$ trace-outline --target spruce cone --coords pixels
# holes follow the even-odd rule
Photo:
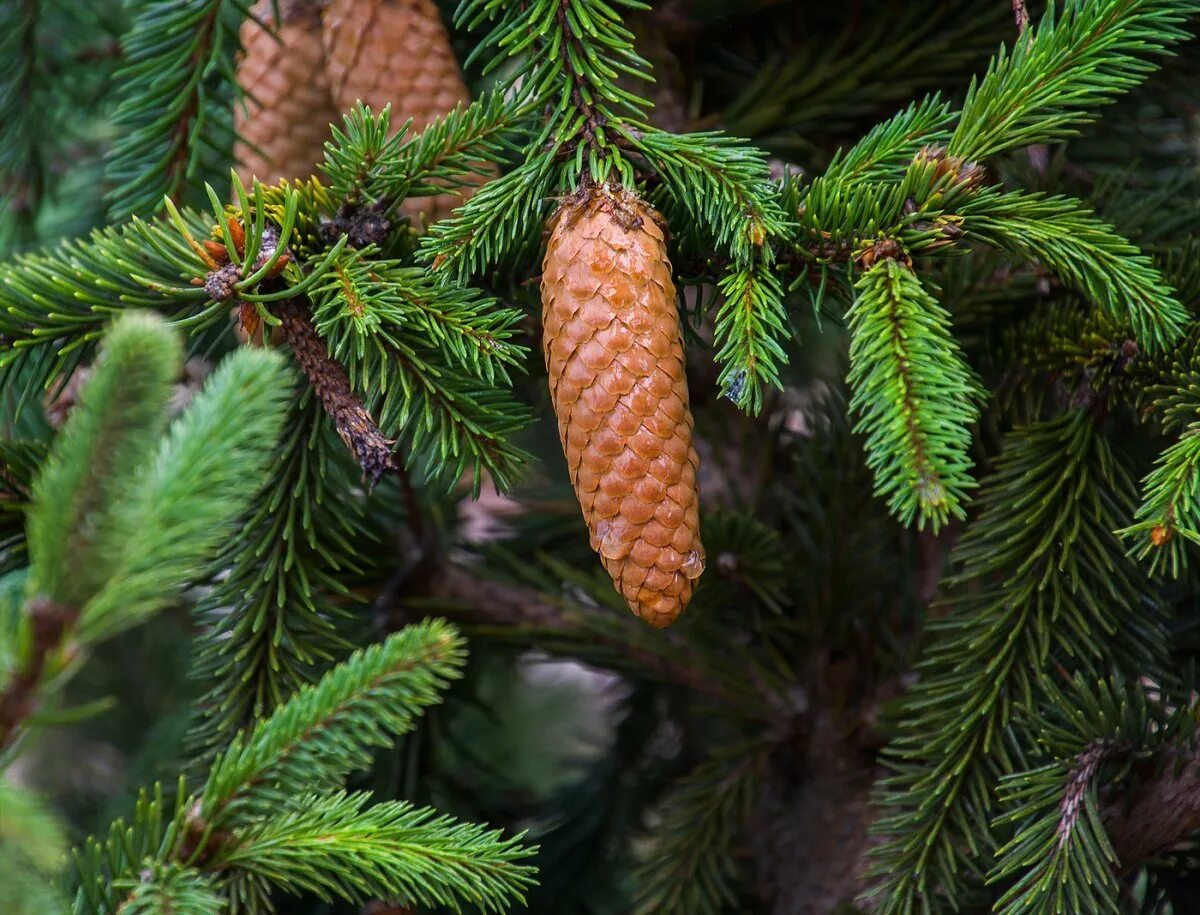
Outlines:
[[[253,176],[267,184],[276,184],[282,179],[304,179],[312,175],[323,158],[323,145],[330,135],[330,124],[341,120],[332,98],[324,65],[320,28],[319,0],[285,0],[280,4],[281,20],[277,34],[263,28],[254,18],[245,20],[240,34],[244,50],[237,69],[238,83],[246,93],[245,110],[238,104],[235,116],[238,141],[234,152],[239,174],[248,186]],[[270,24],[272,20],[271,0],[261,0],[254,9],[255,17]]]
[[[469,101],[469,93],[434,0],[329,0],[323,14],[323,37],[326,65],[334,101],[340,110],[350,110],[358,99],[377,112],[392,103],[392,123],[398,127],[412,117],[412,132],[421,132],[434,119],[451,111],[459,102]],[[400,208],[411,217],[424,214],[432,221],[443,217],[462,202],[465,191],[434,197],[412,198]]]
[[[570,475],[589,530],[591,545],[634,612],[656,628],[669,625],[683,611],[704,568],[704,551],[700,540],[697,477],[698,457],[692,443],[693,420],[689,407],[680,324],[670,266],[658,214],[626,190],[604,186],[586,189],[562,206],[552,219],[542,278],[543,342],[553,400]]]

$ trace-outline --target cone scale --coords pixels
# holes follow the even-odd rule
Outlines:
[[[698,464],[685,374],[681,327],[661,218],[636,196],[620,188],[593,185],[563,204],[551,220],[542,278],[543,343],[553,404],[571,479],[589,530],[591,545],[633,612],[654,627],[666,627],[684,611],[706,562],[699,529]]]

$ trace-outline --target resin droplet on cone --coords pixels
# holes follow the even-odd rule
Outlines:
[[[281,20],[277,35],[250,17],[242,26],[241,37],[244,51],[237,68],[238,83],[246,95],[244,108],[240,102],[235,108],[235,127],[239,138],[234,151],[239,175],[248,186],[254,176],[266,184],[276,184],[282,179],[306,179],[315,173],[318,164],[323,161],[323,143],[330,138],[330,124],[342,120],[333,102],[326,73],[321,38],[320,3],[315,0],[292,0],[280,4]],[[264,0],[254,7],[255,18],[274,27],[270,0]]]
[[[359,99],[377,113],[390,103],[392,107],[392,124],[397,128],[410,118],[414,121],[409,132],[420,133],[432,120],[451,111],[459,102],[469,102],[469,93],[436,4],[431,0],[328,0],[322,15],[326,65],[334,100],[340,110],[349,110]],[[469,194],[465,191],[441,196],[409,199],[400,208],[411,217],[423,213],[432,221],[445,216]]]
[[[657,628],[671,624],[685,608],[704,567],[704,550],[700,540],[697,478],[698,458],[692,442],[693,420],[689,407],[680,321],[664,234],[658,215],[634,195],[618,188],[592,187],[565,203],[552,218],[542,277],[543,342],[552,396],[571,479],[589,529],[591,545],[635,614]]]

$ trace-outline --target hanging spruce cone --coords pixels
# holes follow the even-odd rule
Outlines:
[[[606,186],[589,188],[564,204],[553,217],[542,278],[543,340],[552,396],[571,479],[590,532],[591,545],[634,612],[656,628],[671,624],[684,609],[704,568],[704,551],[700,540],[697,478],[698,458],[692,443],[693,424],[686,383],[680,321],[660,217],[632,193]]]
[[[239,103],[234,117],[238,138],[234,153],[239,175],[248,186],[253,177],[272,185],[283,179],[304,179],[314,174],[323,157],[323,143],[330,138],[330,123],[340,123],[340,113],[334,106],[324,65],[320,23],[320,0],[284,0],[280,4],[281,20],[276,35],[259,23],[273,24],[271,0],[260,0],[240,31],[244,51],[237,68],[238,83],[246,94],[245,111]]]
[[[322,37],[333,99],[340,110],[348,110],[359,100],[378,112],[391,103],[393,124],[398,126],[411,117],[413,133],[423,130],[434,119],[451,111],[459,102],[469,101],[469,93],[434,0],[328,0],[323,13]],[[413,198],[401,206],[408,216],[423,214],[431,221],[444,217],[464,199],[465,191],[435,197]]]

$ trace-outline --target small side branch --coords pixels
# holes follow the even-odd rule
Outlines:
[[[1024,36],[1029,28],[1030,21],[1030,17],[1027,9],[1026,0],[1012,0],[1012,6],[1014,17],[1019,35]]]
[[[324,342],[313,325],[305,305],[298,300],[290,300],[275,310],[275,315],[280,319],[282,332],[298,363],[334,424],[339,435],[355,456],[369,485],[373,487],[384,475],[400,470],[400,464],[392,449],[392,442],[387,439],[360,399],[353,391],[345,368],[330,356]]]

